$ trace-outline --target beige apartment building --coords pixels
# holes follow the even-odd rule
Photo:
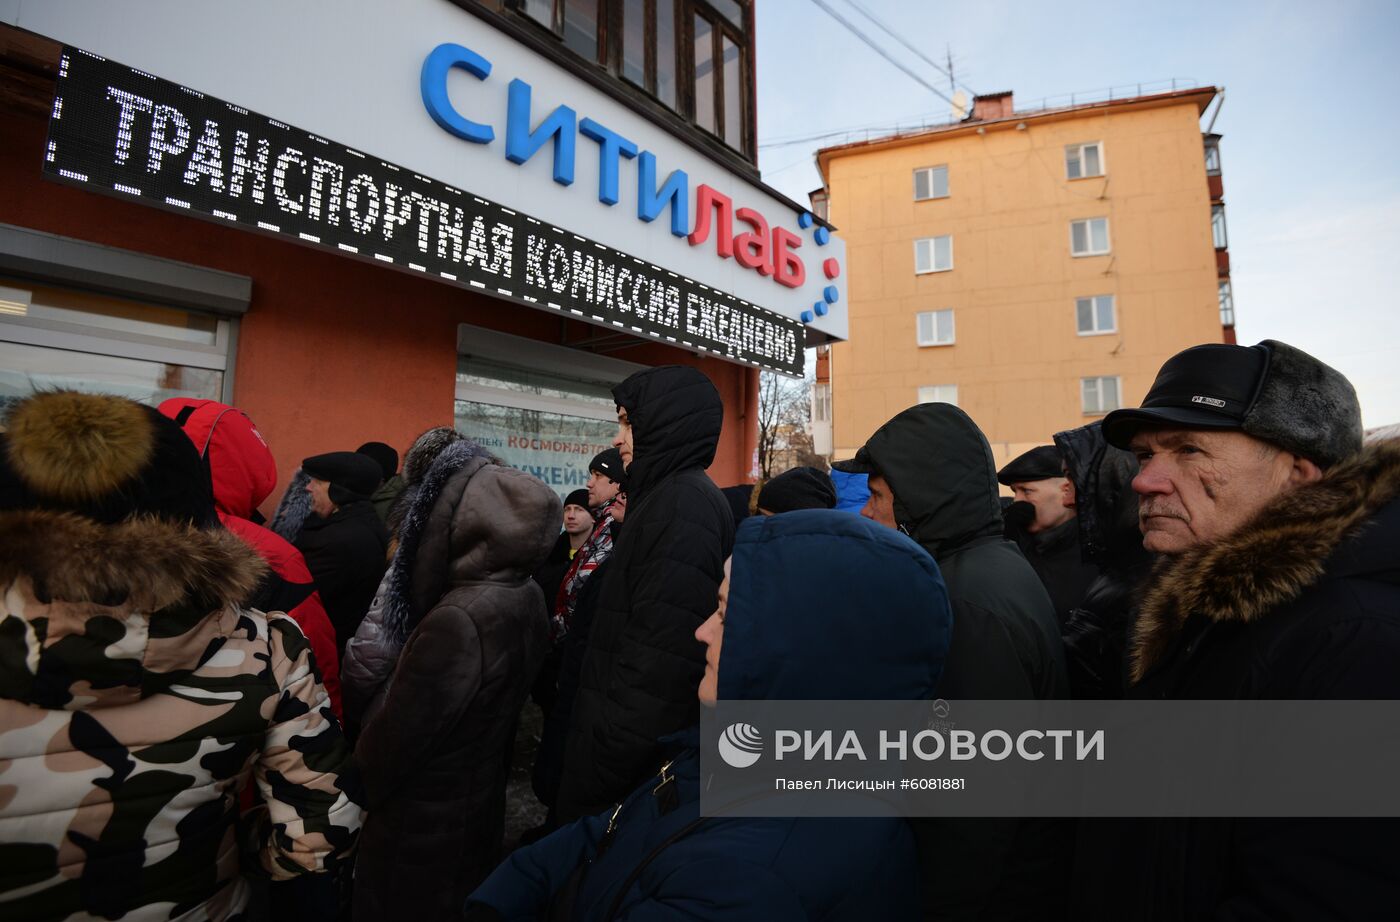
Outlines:
[[[1119,406],[1137,405],[1166,357],[1193,344],[1233,340],[1233,317],[1217,134],[1203,134],[1200,121],[1218,90],[1210,87],[1017,113],[1010,93],[978,97],[971,117],[952,125],[822,149],[817,156],[825,188],[813,198],[848,243],[850,337],[819,357],[813,428],[818,449],[837,459],[850,457],[881,423],[916,402],[938,400],[960,405],[987,432],[999,464],[1065,429],[1083,425]]]

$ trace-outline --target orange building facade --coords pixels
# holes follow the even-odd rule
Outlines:
[[[1137,405],[1164,360],[1186,346],[1234,339],[1217,134],[1203,135],[1199,120],[1218,92],[1210,87],[1044,111],[1017,113],[1010,93],[978,98],[973,117],[946,127],[830,148],[818,153],[829,217],[847,242],[850,277],[850,337],[819,360],[816,424],[834,459],[849,458],[881,423],[917,401],[956,402],[979,424],[991,441],[999,463],[1120,406]]]

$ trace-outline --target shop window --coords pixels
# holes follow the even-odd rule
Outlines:
[[[914,171],[914,199],[918,201],[947,197],[949,193],[948,184],[948,169],[946,165],[918,169]]]
[[[1211,224],[1213,244],[1216,249],[1226,249],[1228,245],[1228,240],[1225,213],[1225,206],[1221,204],[1213,204],[1211,211]]]
[[[618,429],[616,407],[611,388],[641,366],[462,325],[459,329],[459,353],[475,348],[474,354],[459,354],[454,409],[454,428],[486,447],[510,465],[538,476],[562,496],[586,484],[591,457],[611,446]]]
[[[1219,306],[1222,326],[1233,327],[1235,323],[1235,316],[1231,282],[1227,278],[1218,281]]]
[[[0,277],[0,414],[16,401],[39,390],[65,389],[116,394],[152,405],[176,396],[229,400],[225,371],[231,367],[231,322],[209,314]]]
[[[1104,255],[1110,253],[1108,218],[1094,218],[1071,222],[1071,256],[1083,256]]]
[[[1069,179],[1077,179],[1104,175],[1102,151],[1100,142],[1094,142],[1066,146],[1065,151],[1066,172]]]
[[[1076,298],[1076,313],[1078,334],[1082,336],[1099,335],[1116,332],[1115,298],[1111,295]]]
[[[1120,408],[1120,379],[1116,376],[1081,378],[1082,411],[1088,415],[1101,415]]]
[[[953,269],[953,251],[952,236],[946,235],[915,240],[916,274],[946,271]]]
[[[955,341],[954,318],[952,308],[934,311],[920,312],[917,316],[917,342],[919,346],[937,346],[952,345]]]
[[[922,386],[918,388],[918,403],[945,403],[958,406],[958,386],[954,384],[942,384],[940,385]]]

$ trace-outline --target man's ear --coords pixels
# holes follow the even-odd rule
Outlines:
[[[1293,460],[1288,477],[1288,484],[1290,488],[1297,487],[1316,482],[1323,478],[1324,472],[1316,463],[1306,458],[1296,455],[1292,455]]]

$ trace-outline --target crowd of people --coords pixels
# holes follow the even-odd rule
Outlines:
[[[380,441],[305,458],[267,523],[258,512],[279,482],[272,454],[246,413],[213,400],[171,399],[154,409],[111,395],[49,391],[15,404],[0,435],[0,916],[6,919],[585,920],[1126,920],[1389,919],[1400,904],[1400,837],[1391,819],[749,818],[700,816],[699,709],[721,700],[1119,699],[1344,699],[1400,697],[1400,440],[1364,444],[1356,392],[1339,372],[1282,342],[1196,346],[1168,359],[1141,405],[1062,433],[997,470],[987,437],[952,404],[917,404],[883,424],[833,476],[864,481],[860,514],[841,510],[832,475],[807,467],[723,491],[706,476],[719,444],[724,405],[710,380],[691,366],[650,367],[615,387],[619,427],[613,447],[591,459],[587,486],[564,497],[451,427],[425,431],[402,456]],[[504,841],[508,778],[522,711],[532,699],[544,715],[530,780],[545,821],[515,841]]]

